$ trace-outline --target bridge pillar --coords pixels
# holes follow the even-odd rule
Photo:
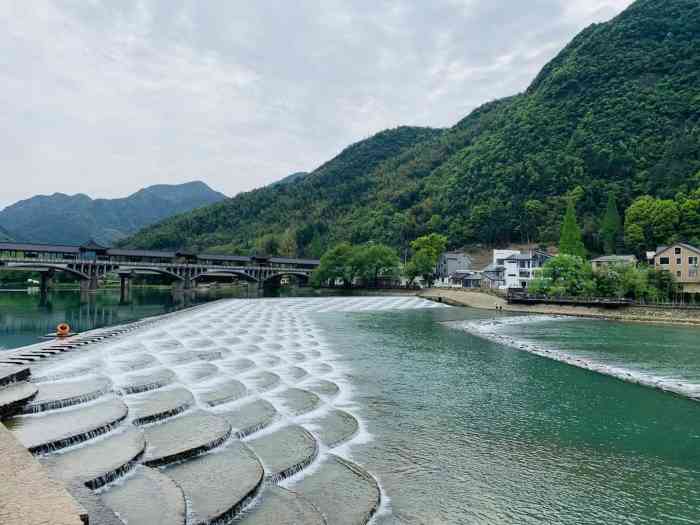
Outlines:
[[[124,274],[120,274],[120,303],[126,303],[129,301],[130,291],[130,277]]]
[[[40,292],[42,296],[45,296],[50,288],[51,288],[53,284],[52,280],[53,276],[53,272],[49,270],[50,271],[40,271]]]
[[[90,274],[89,285],[89,289],[92,291],[97,290],[99,285],[97,270],[96,267],[93,272]]]

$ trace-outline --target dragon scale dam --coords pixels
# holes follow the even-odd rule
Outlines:
[[[14,439],[34,456],[26,458],[27,464],[39,462],[38,475],[60,492],[64,486],[75,513],[66,520],[53,515],[45,523],[81,523],[112,525],[219,524],[232,522],[250,524],[364,524],[382,507],[381,488],[369,465],[359,465],[352,460],[352,443],[371,439],[356,415],[347,371],[324,337],[323,329],[314,321],[316,313],[410,309],[441,306],[415,297],[353,297],[332,299],[224,300],[118,327],[102,329],[5,353],[0,368],[3,378],[0,397],[6,430],[0,427],[2,440]]]

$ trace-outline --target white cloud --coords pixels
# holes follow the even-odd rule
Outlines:
[[[540,67],[588,23],[608,19],[629,4],[630,0],[543,0],[535,3],[506,0],[444,0],[432,2],[375,2],[371,0],[286,3],[179,0],[123,0],[119,2],[68,0],[9,1],[0,3],[0,142],[1,206],[38,193],[81,192],[103,197],[123,196],[147,185],[201,179],[228,195],[262,185],[293,171],[313,169],[350,143],[397,124],[448,126],[483,102],[523,90]]]

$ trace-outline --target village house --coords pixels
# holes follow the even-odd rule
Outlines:
[[[492,263],[485,267],[481,272],[482,279],[481,284],[481,288],[492,289],[503,289],[506,287],[505,274],[505,266]]]
[[[449,280],[451,286],[472,289],[477,289],[482,287],[482,273],[474,270],[459,270],[450,275]]]
[[[638,261],[635,255],[606,255],[591,260],[592,269],[595,271],[600,271],[606,269],[611,266],[619,265],[628,266],[635,266]]]
[[[547,260],[552,257],[548,254],[539,250],[531,250],[525,253],[515,252],[503,258],[503,265],[505,268],[505,288],[527,288],[528,283],[535,277],[535,270],[541,268]],[[499,256],[501,251],[495,249],[494,254],[495,263],[500,260]]]
[[[700,249],[691,245],[683,243],[677,243],[667,247],[659,247],[652,257],[650,261],[656,269],[669,271],[681,286],[684,293],[700,293],[700,276],[699,271]]]
[[[448,278],[456,272],[461,271],[465,271],[469,269],[471,264],[471,258],[465,253],[461,251],[454,251],[441,254],[437,262],[435,275],[439,279],[444,280]]]

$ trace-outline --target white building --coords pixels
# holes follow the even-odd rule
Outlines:
[[[504,283],[500,287],[505,289],[512,288],[526,288],[528,284],[533,277],[536,269],[541,268],[544,264],[551,256],[544,252],[537,250],[531,250],[524,253],[514,250],[494,250],[493,254],[493,266],[505,267],[504,278]]]

